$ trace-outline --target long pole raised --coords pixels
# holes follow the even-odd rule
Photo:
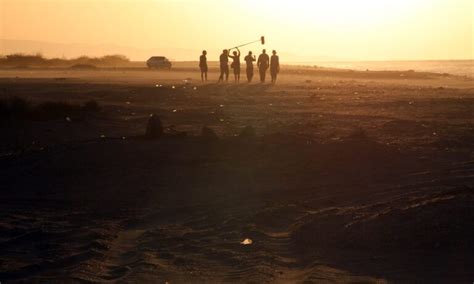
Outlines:
[[[231,48],[230,49],[238,48],[241,47],[249,45],[257,42],[261,42],[262,45],[266,44],[265,43],[265,37],[263,36],[258,40],[254,41],[244,44]]]

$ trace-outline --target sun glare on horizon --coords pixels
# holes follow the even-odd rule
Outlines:
[[[192,60],[204,48],[212,53],[265,35],[268,41],[268,48],[275,48],[289,61],[295,62],[321,60],[408,60],[473,59],[473,0],[400,0],[394,1],[372,0],[311,0],[274,1],[270,0],[245,0],[235,1],[213,0],[94,0],[0,0],[0,38],[71,44],[90,44],[104,46],[103,50],[115,50],[126,53],[134,59],[144,59],[144,51],[161,49],[172,50],[173,58],[181,60]]]
[[[472,28],[469,24],[472,17],[472,11],[465,9],[473,6],[467,1],[454,1],[450,3],[440,0],[405,0],[391,1],[369,0],[339,0],[327,1],[321,0],[307,1],[303,0],[283,1],[276,1],[264,0],[258,2],[246,0],[247,4],[255,7],[256,15],[264,11],[266,20],[279,30],[272,35],[279,40],[278,44],[288,46],[288,52],[297,53],[307,59],[315,49],[322,54],[338,53],[338,58],[366,59],[370,57],[385,60],[409,59],[422,58],[450,58],[446,51],[460,50],[457,54],[465,54],[460,58],[472,58]],[[349,56],[348,46],[351,47]]]
[[[350,0],[335,0],[329,1],[319,0],[307,1],[303,0],[283,1],[272,1],[268,0],[258,1],[246,0],[246,2],[256,8],[257,11],[267,11],[269,16],[278,21],[286,20],[288,24],[295,23],[302,23],[335,27],[351,25],[364,25],[371,24],[382,25],[386,22],[395,19],[399,21],[411,11],[416,10],[422,0],[405,0],[391,1],[369,0],[360,0],[356,1]]]

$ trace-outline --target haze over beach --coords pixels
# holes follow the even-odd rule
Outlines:
[[[315,1],[111,0],[0,0],[0,283],[416,283],[471,283],[474,279],[474,71],[473,0],[349,0]]]
[[[217,59],[220,50],[238,43],[252,40],[257,35],[266,35],[269,45],[277,47],[288,62],[323,61],[424,60],[461,60],[474,59],[472,14],[474,9],[472,0],[411,0],[389,1],[363,0],[358,1],[338,0],[328,2],[323,0],[309,1],[298,0],[292,1],[225,1],[205,0],[199,1],[139,0],[101,1],[79,0],[1,0],[0,5],[0,38],[12,40],[27,40],[69,45],[80,44],[83,48],[70,53],[66,46],[60,51],[44,50],[46,56],[104,55],[114,51],[113,46],[134,48],[141,50],[170,50],[169,56],[180,61],[196,60],[196,55],[203,49],[213,50]],[[147,60],[148,54],[139,53],[128,55],[133,60]],[[96,55],[84,46],[105,46]],[[38,51],[38,47],[32,46],[30,52]],[[174,55],[172,50],[186,50]]]

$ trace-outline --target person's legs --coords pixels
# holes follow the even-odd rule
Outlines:
[[[224,69],[221,65],[220,72],[220,76],[218,82],[219,82],[223,81],[224,75],[225,70]]]
[[[226,78],[226,81],[228,81],[229,75],[229,67],[227,66],[224,70]]]
[[[261,68],[260,71],[261,82],[264,83],[266,78],[266,72],[267,68]]]
[[[205,81],[209,80],[208,79],[207,73],[208,73],[206,70],[205,75]]]

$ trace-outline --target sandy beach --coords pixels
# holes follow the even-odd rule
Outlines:
[[[155,71],[126,69],[92,70],[0,70],[0,98],[20,97],[33,105],[49,102],[62,102],[79,105],[92,100],[98,103],[100,111],[71,113],[52,118],[6,118],[1,120],[0,159],[0,283],[101,283],[105,282],[158,283],[220,283],[225,282],[288,283],[471,283],[474,278],[474,191],[474,80],[468,77],[406,71],[356,71],[302,67],[284,67],[276,85],[255,83],[216,83],[218,75],[213,68],[209,75],[210,81],[202,84],[195,65],[182,66],[171,71]],[[157,140],[144,137],[150,113],[159,116],[166,134]],[[213,130],[218,138],[201,134],[204,126]]]

